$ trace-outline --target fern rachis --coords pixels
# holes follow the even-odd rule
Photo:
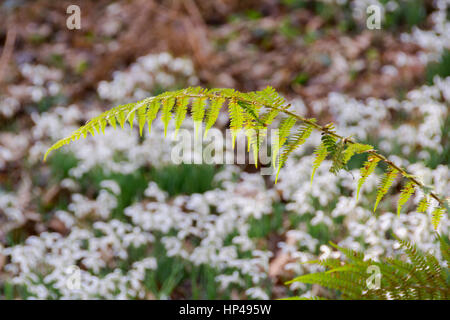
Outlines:
[[[233,142],[238,131],[242,129],[246,131],[256,159],[261,139],[270,124],[280,115],[288,116],[282,122],[279,138],[275,148],[276,155],[281,150],[281,158],[278,163],[277,173],[292,151],[305,142],[313,130],[319,130],[322,134],[322,140],[315,152],[316,156],[313,165],[311,181],[315,171],[328,156],[332,161],[331,172],[336,173],[343,168],[353,155],[360,153],[366,153],[370,156],[362,169],[357,194],[365,180],[374,170],[378,162],[384,162],[388,167],[390,171],[402,176],[408,181],[406,190],[402,191],[399,203],[399,210],[403,206],[416,187],[426,189],[424,185],[413,176],[374,150],[372,146],[357,143],[351,139],[340,136],[336,133],[332,124],[322,126],[318,124],[315,119],[307,119],[288,110],[290,106],[273,88],[269,87],[261,91],[244,93],[231,89],[206,89],[197,87],[167,92],[154,97],[147,98],[141,101],[116,107],[92,119],[69,136],[57,142],[46,151],[44,161],[50,152],[87,135],[103,132],[108,123],[116,129],[117,121],[122,129],[127,121],[132,125],[137,119],[140,135],[146,122],[150,131],[152,123],[160,112],[166,135],[169,122],[174,118],[176,130],[180,128],[187,114],[187,106],[191,103],[191,113],[197,128],[204,120],[207,132],[214,124],[222,106],[226,103],[230,117],[230,125],[233,135]],[[439,207],[434,209],[433,223],[436,227],[445,209],[449,211],[447,203],[439,198],[435,193],[426,190],[428,195],[439,203]],[[377,199],[376,206],[387,191],[389,184],[382,184]],[[296,122],[303,123],[302,128],[289,139],[290,132]],[[277,162],[272,162],[275,167]]]

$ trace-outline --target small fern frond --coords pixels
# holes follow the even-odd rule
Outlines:
[[[162,101],[162,114],[161,119],[164,125],[164,135],[166,138],[168,125],[172,117],[172,115],[171,111],[174,106],[175,102],[175,98],[171,97],[167,97],[169,98],[164,98]]]
[[[358,182],[357,191],[357,199],[358,199],[361,188],[365,181],[366,181],[367,177],[371,175],[375,169],[377,165],[380,160],[379,158],[372,155],[368,157],[368,159],[364,164],[364,165],[361,169],[360,174],[360,178]]]
[[[177,99],[176,103],[175,120],[175,136],[176,136],[186,116],[187,112],[187,106],[189,103],[189,97],[182,97]]]
[[[307,123],[298,129],[297,133],[293,136],[291,140],[287,142],[280,157],[279,162],[277,168],[276,179],[276,183],[277,181],[280,169],[284,165],[288,158],[290,154],[294,151],[300,146],[305,143],[305,142],[309,137],[314,129],[315,128]],[[312,121],[316,121],[313,118]]]
[[[194,122],[195,130],[195,135],[197,138],[198,134],[199,128],[203,120],[205,114],[205,110],[206,102],[207,101],[206,97],[198,97],[200,98],[195,98],[192,104],[191,111],[192,118]]]
[[[270,109],[270,110],[261,115],[261,119],[262,123],[264,123],[265,126],[269,126],[278,115],[280,111],[277,109]]]
[[[401,210],[404,204],[408,201],[411,196],[415,191],[415,186],[413,182],[409,181],[404,187],[401,191],[400,197],[398,201],[397,212],[398,215],[400,215]]]
[[[439,207],[437,207],[433,210],[432,215],[432,224],[435,230],[437,230],[439,224],[441,219],[442,219],[444,213],[444,209]]]
[[[146,106],[145,106],[137,109],[137,119],[139,127],[139,134],[141,137],[143,133],[143,129],[147,120],[146,117]],[[104,127],[102,130],[103,134],[104,132]],[[106,127],[106,122],[105,125]]]
[[[161,105],[159,100],[155,99],[149,103],[149,106],[146,113],[148,129],[149,133],[151,133],[152,122],[156,119],[157,115]]]
[[[417,212],[421,213],[425,213],[427,210],[430,204],[430,200],[428,196],[426,194],[420,201],[417,208]]]
[[[230,128],[232,133],[232,142],[233,148],[235,144],[235,140],[238,132],[242,127],[244,122],[244,118],[242,114],[242,110],[240,106],[235,99],[231,99],[229,103]]]
[[[344,157],[343,161],[345,166],[348,162],[353,156],[353,155],[363,153],[373,149],[374,148],[370,145],[358,143],[353,143],[348,145],[344,152]]]
[[[278,135],[276,136],[274,140],[274,144],[272,147],[272,164],[275,169],[279,164],[277,161],[279,151],[285,143],[289,135],[292,128],[295,124],[297,120],[294,116],[289,116],[281,121],[278,131]]]
[[[314,152],[315,158],[313,162],[313,167],[311,177],[311,184],[312,184],[315,172],[319,167],[323,161],[324,161],[328,154],[327,146],[325,145],[323,141],[322,141],[318,147],[316,148]]]
[[[204,136],[206,137],[208,132],[216,122],[223,104],[224,104],[226,98],[220,97],[217,98],[213,99],[212,98],[209,108],[207,112],[206,119],[205,131]]]
[[[336,147],[332,155],[331,156],[332,164],[330,168],[330,172],[336,175],[344,166],[345,165],[344,158],[344,152],[345,144],[343,140],[339,141],[341,142],[335,143]]]
[[[379,203],[384,196],[392,185],[397,175],[398,175],[398,171],[394,168],[390,168],[390,170],[389,171],[385,173],[384,177],[382,179],[378,189],[376,201],[373,211],[375,212]]]

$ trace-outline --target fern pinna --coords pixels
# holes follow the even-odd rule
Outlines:
[[[385,300],[389,299],[402,300],[423,300],[427,299],[446,300],[450,299],[450,279],[448,275],[449,253],[449,246],[445,239],[438,235],[440,242],[440,250],[444,263],[440,263],[436,257],[429,253],[424,253],[418,250],[415,245],[403,240],[397,239],[410,262],[406,262],[399,259],[388,258],[381,262],[365,259],[363,254],[350,249],[344,248],[331,244],[343,254],[345,261],[340,259],[332,258],[308,262],[318,264],[328,269],[323,272],[302,275],[286,283],[300,282],[307,284],[316,284],[339,292],[340,297],[344,299],[366,299]],[[378,283],[372,280],[378,277]]]
[[[401,192],[398,208],[398,213],[417,188],[422,189],[426,199],[420,202],[419,209],[425,211],[428,207],[430,198],[434,198],[439,203],[433,212],[433,223],[436,228],[444,212],[444,208],[449,212],[448,203],[441,199],[420,181],[376,151],[370,145],[358,143],[351,139],[343,137],[337,134],[332,123],[323,126],[319,125],[315,119],[302,117],[289,110],[290,105],[273,88],[269,87],[261,91],[243,93],[232,89],[215,88],[209,89],[198,87],[191,87],[182,90],[166,92],[156,96],[147,98],[139,102],[118,106],[109,110],[92,119],[69,136],[55,143],[45,154],[44,161],[50,152],[90,134],[94,135],[103,131],[108,124],[116,128],[117,122],[122,129],[127,121],[131,127],[136,120],[141,136],[146,122],[150,133],[152,123],[160,112],[165,134],[171,119],[175,121],[175,133],[179,130],[187,114],[189,103],[192,117],[194,121],[196,134],[201,124],[205,122],[205,135],[216,121],[223,105],[227,105],[230,118],[230,127],[234,141],[239,130],[244,130],[248,137],[249,149],[253,149],[256,164],[261,139],[266,133],[268,127],[277,116],[284,117],[279,127],[279,133],[274,146],[272,163],[277,173],[278,178],[279,169],[284,165],[290,154],[305,142],[314,130],[320,131],[322,136],[320,144],[315,151],[315,157],[312,170],[311,183],[316,170],[327,157],[332,161],[331,172],[336,173],[346,166],[347,162],[356,154],[366,153],[370,156],[361,170],[361,176],[358,183],[357,195],[367,178],[375,169],[378,163],[383,162],[387,165],[388,169],[387,175],[382,181],[378,192],[375,209],[383,196],[387,193],[397,175],[404,177],[407,182]],[[292,135],[291,132],[296,124],[302,124]]]

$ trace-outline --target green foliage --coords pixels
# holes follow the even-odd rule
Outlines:
[[[370,150],[373,150],[373,147],[371,145],[356,143],[355,143],[348,145],[348,146],[344,151],[344,157],[343,162],[344,160],[344,165],[347,164],[350,159],[356,154],[358,154],[366,152]]]
[[[417,211],[421,213],[425,213],[427,210],[430,204],[430,201],[428,196],[424,196],[419,203],[417,209]]]
[[[404,204],[406,204],[406,203],[415,191],[415,189],[414,185],[410,180],[404,187],[401,191],[400,197],[398,203],[397,210],[397,214],[399,215]]]
[[[447,275],[448,267],[440,263],[436,257],[429,253],[423,253],[410,243],[402,240],[398,240],[400,244],[410,261],[406,262],[399,259],[388,258],[380,262],[365,258],[361,253],[331,244],[342,253],[346,260],[330,258],[309,263],[317,263],[327,269],[323,272],[302,275],[286,283],[300,282],[308,284],[317,284],[339,292],[342,299],[364,299],[375,300],[398,299],[405,300],[428,299],[450,299],[450,280]],[[441,253],[448,266],[449,260],[449,246],[445,240],[438,236],[441,244]],[[375,281],[379,279],[379,286]],[[374,272],[379,272],[378,277]]]
[[[359,193],[362,186],[367,178],[367,177],[371,175],[375,169],[377,165],[380,160],[379,158],[372,155],[368,157],[368,159],[364,164],[364,165],[361,169],[360,178],[358,182],[357,193],[357,198],[359,197]]]
[[[388,191],[389,189],[392,185],[395,179],[398,174],[398,172],[395,168],[391,168],[384,176],[380,184],[378,189],[376,202],[374,208],[374,213],[379,203],[383,197]]]
[[[258,155],[261,142],[266,135],[267,129],[280,113],[288,116],[279,124],[279,134],[273,147],[273,164],[277,171],[276,182],[278,178],[279,171],[293,152],[306,141],[315,129],[322,133],[320,145],[316,149],[311,178],[312,183],[315,172],[328,156],[332,163],[330,171],[335,174],[345,167],[354,155],[365,153],[369,154],[369,158],[361,169],[361,176],[358,183],[357,195],[368,176],[373,173],[379,161],[384,162],[388,167],[408,180],[407,186],[401,193],[398,209],[399,212],[414,191],[415,187],[425,188],[422,184],[411,175],[376,152],[371,145],[361,144],[337,134],[332,123],[322,126],[318,124],[315,119],[304,118],[289,111],[290,104],[270,86],[260,91],[243,93],[233,89],[223,88],[206,89],[199,87],[190,87],[182,90],[165,92],[138,102],[118,106],[107,111],[92,119],[69,136],[55,143],[45,154],[44,161],[50,152],[90,134],[103,133],[105,128],[108,124],[115,128],[118,122],[122,129],[127,121],[132,129],[134,121],[137,121],[141,136],[146,122],[150,132],[152,123],[160,112],[165,135],[170,121],[174,118],[176,133],[181,126],[187,114],[189,103],[191,107],[191,114],[195,124],[197,133],[200,126],[205,122],[206,129],[205,134],[215,123],[222,106],[226,103],[230,117],[230,127],[233,137],[233,143],[238,132],[243,129],[248,139],[248,153],[252,148],[256,166],[258,161]],[[383,181],[378,192],[375,208],[386,193],[395,177],[393,171]],[[439,207],[444,208],[446,203],[430,190],[429,195],[439,202]],[[435,211],[433,222],[438,223],[444,211],[442,210]],[[291,131],[298,122],[300,126],[291,136]],[[276,161],[281,149],[280,161]]]
[[[323,161],[324,161],[328,154],[327,148],[323,141],[322,141],[320,145],[318,146],[314,152],[315,156],[316,156],[313,162],[313,168],[311,176],[311,183],[312,185],[314,175],[316,171],[319,167]]]
[[[301,127],[288,143],[286,144],[279,161],[276,178],[277,182],[279,172],[281,168],[285,163],[292,152],[304,143],[311,134],[314,128],[314,127],[308,124]],[[280,146],[284,144],[286,140],[284,137],[280,142]],[[282,137],[282,133],[280,128],[280,138]],[[311,120],[315,122],[315,119],[311,119]],[[275,160],[273,163],[276,164]],[[276,153],[275,156],[276,158]]]
[[[440,221],[442,218],[444,213],[444,209],[439,207],[437,207],[433,210],[432,215],[432,223],[435,229],[437,229]]]

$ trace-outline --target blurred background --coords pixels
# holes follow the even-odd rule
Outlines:
[[[395,209],[402,183],[397,181],[374,215],[373,208],[381,172],[368,178],[358,202],[355,197],[359,168],[366,158],[355,156],[349,164],[349,169],[335,176],[328,171],[329,164],[320,167],[311,186],[312,151],[321,138],[317,133],[288,162],[275,186],[273,176],[263,176],[251,165],[174,165],[170,160],[172,141],[162,139],[162,124],[157,120],[150,134],[140,138],[137,129],[120,131],[107,128],[105,134],[81,140],[52,154],[45,164],[42,159],[46,149],[92,117],[116,105],[188,86],[229,87],[243,91],[260,90],[270,84],[287,99],[299,115],[317,118],[321,125],[333,121],[341,134],[372,145],[415,174],[444,198],[450,196],[450,117],[450,2],[445,0],[377,0],[357,1],[335,0],[310,1],[292,0],[197,0],[49,1],[3,0],[0,9],[0,299],[271,299],[297,295],[339,297],[321,287],[295,283],[289,286],[283,283],[298,275],[318,271],[321,267],[301,262],[337,255],[328,242],[365,252],[372,259],[400,255],[393,234],[440,256],[429,214],[416,213],[415,206],[422,196],[417,191],[398,217]],[[376,4],[382,12],[381,29],[367,29],[367,6]],[[66,26],[69,5],[78,5],[81,15],[81,28],[71,30]],[[437,230],[448,239],[449,223],[446,215]],[[216,125],[222,131],[229,123],[224,112]]]

